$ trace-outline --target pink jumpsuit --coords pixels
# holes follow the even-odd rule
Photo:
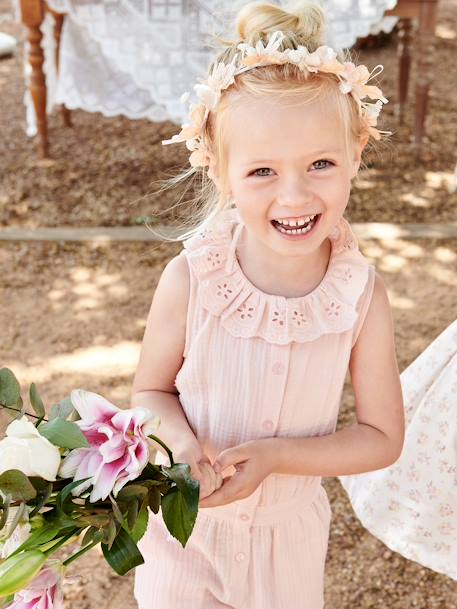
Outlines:
[[[298,437],[330,434],[335,431],[342,391],[352,348],[367,312],[374,285],[374,268],[362,255],[348,223],[342,218],[331,235],[332,251],[327,271],[319,286],[305,297],[291,298],[267,294],[255,287],[243,273],[236,256],[236,244],[243,226],[235,208],[222,213],[210,227],[184,242],[191,279],[184,362],[175,379],[182,406],[190,425],[212,463],[221,451],[247,441],[275,436]],[[135,570],[135,596],[141,609],[322,609],[324,605],[324,571],[331,516],[331,508],[320,476],[268,475],[251,496],[224,506],[200,509],[192,534],[185,548],[168,533],[160,515],[151,514],[147,531],[139,545],[146,562]],[[167,458],[158,452],[156,463],[169,463]],[[229,468],[224,475],[235,473]]]

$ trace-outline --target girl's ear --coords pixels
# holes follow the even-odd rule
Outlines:
[[[212,154],[210,154],[209,157],[209,164],[207,172],[208,177],[214,182],[219,191],[221,190],[221,187],[219,175],[216,164],[215,160]]]
[[[220,193],[222,192],[222,186],[220,177],[216,163],[214,158],[210,153],[209,158],[209,164],[207,172],[208,177],[213,181],[217,188]],[[231,197],[231,192],[225,192],[226,196]]]
[[[353,170],[352,174],[352,178],[356,178],[361,163],[361,159],[362,153],[369,139],[369,135],[366,135],[357,142],[354,147]]]

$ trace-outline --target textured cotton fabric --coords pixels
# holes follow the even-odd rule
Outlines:
[[[211,227],[184,242],[183,256],[187,259],[191,277],[184,360],[175,382],[188,422],[212,463],[221,451],[249,440],[275,436],[296,437],[324,435],[335,432],[342,391],[352,347],[360,330],[372,296],[375,272],[358,250],[356,240],[347,222],[342,218],[330,237],[332,248],[328,268],[319,286],[309,294],[294,299],[263,293],[243,273],[236,256],[236,244],[244,228],[235,208],[220,215]],[[139,545],[146,562],[136,569],[135,593],[140,609],[320,609],[324,606],[324,571],[331,515],[330,505],[320,476],[272,475],[265,479],[251,496],[224,506],[200,509],[193,532],[185,548],[168,533],[160,515],[151,514],[148,529]],[[156,462],[170,464],[166,457],[158,452]],[[231,466],[223,475],[231,475],[236,471]]]
[[[357,515],[364,527],[393,550],[414,561],[457,580],[457,319],[437,337],[400,376],[405,406],[405,417],[406,429],[404,446],[400,458],[389,467],[361,474],[339,477]]]

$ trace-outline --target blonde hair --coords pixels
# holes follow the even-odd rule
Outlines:
[[[234,205],[226,194],[227,188],[225,135],[226,115],[236,107],[236,103],[246,94],[261,97],[274,95],[281,98],[294,99],[300,104],[313,102],[317,98],[333,103],[345,126],[346,138],[346,149],[349,154],[350,141],[360,141],[368,135],[366,124],[360,119],[357,103],[351,95],[341,94],[337,78],[332,74],[303,72],[295,65],[288,63],[281,65],[268,65],[249,70],[235,77],[235,83],[224,91],[216,108],[211,111],[205,124],[204,137],[205,145],[214,159],[221,185],[219,190],[203,167],[190,167],[177,176],[164,181],[164,185],[160,192],[184,183],[193,177],[196,194],[194,198],[185,202],[186,214],[178,228],[164,229],[160,232],[149,227],[159,238],[168,241],[180,241],[190,237],[209,224],[220,212]],[[238,51],[237,46],[241,41],[254,46],[259,40],[267,44],[270,33],[280,30],[285,34],[280,50],[294,49],[303,44],[311,53],[325,43],[326,18],[320,6],[307,0],[302,0],[287,9],[265,2],[251,2],[240,9],[236,17],[235,41],[218,38],[218,43],[224,47],[209,68],[209,73],[217,62],[230,63]],[[342,60],[350,60],[347,53]]]

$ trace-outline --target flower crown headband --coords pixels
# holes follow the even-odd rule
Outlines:
[[[275,31],[270,36],[266,47],[261,40],[254,47],[242,42],[236,47],[242,52],[236,54],[229,64],[221,62],[215,64],[209,77],[205,80],[200,79],[200,84],[194,85],[194,90],[200,101],[189,105],[189,122],[182,124],[180,133],[174,135],[171,139],[162,141],[163,145],[182,142],[186,142],[186,147],[192,152],[188,160],[193,167],[209,165],[209,157],[203,137],[204,129],[210,111],[216,107],[222,92],[235,82],[235,76],[251,69],[262,66],[290,63],[296,65],[302,71],[307,70],[313,73],[322,72],[335,74],[340,82],[339,87],[343,94],[350,93],[357,102],[359,114],[366,125],[368,133],[378,141],[383,133],[390,136],[391,132],[376,129],[377,119],[382,108],[388,101],[377,86],[367,84],[369,80],[380,74],[384,67],[378,64],[370,73],[364,65],[355,66],[352,62],[342,62],[337,59],[337,54],[331,47],[321,46],[311,54],[306,47],[301,45],[296,49],[278,50],[284,38],[283,31]],[[189,100],[189,92],[180,97],[183,104]],[[374,103],[362,101],[365,97],[378,101]]]

